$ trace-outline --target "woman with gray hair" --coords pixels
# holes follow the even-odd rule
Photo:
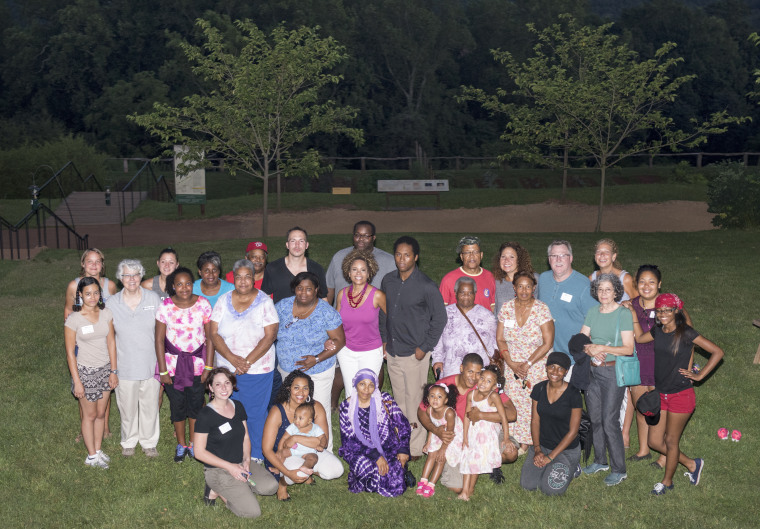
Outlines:
[[[453,283],[457,303],[446,306],[447,322],[438,343],[432,351],[431,358],[433,370],[437,378],[445,377],[459,373],[463,357],[470,353],[478,354],[483,360],[483,365],[488,365],[496,349],[496,318],[490,310],[474,303],[479,286],[473,278],[462,276]]]
[[[255,271],[253,263],[244,258],[233,265],[234,289],[219,297],[211,316],[210,334],[216,353],[216,367],[225,367],[237,376],[237,390],[236,397],[243,405],[246,411],[251,442],[251,458],[262,459],[262,438],[264,423],[267,416],[267,406],[272,389],[275,354],[274,342],[279,328],[279,319],[271,298],[253,286]]]
[[[633,319],[631,313],[619,304],[624,294],[624,288],[618,276],[614,274],[600,274],[591,284],[591,296],[601,304],[592,308],[587,313],[581,333],[589,337],[592,343],[585,346],[585,353],[591,357],[591,369],[589,386],[586,392],[586,402],[593,428],[594,462],[583,469],[583,473],[591,474],[612,469],[604,481],[609,486],[617,485],[626,478],[625,451],[619,420],[619,413],[626,387],[617,387],[614,365],[618,356],[631,356],[634,351]],[[609,465],[606,459],[609,451]]]
[[[155,334],[156,312],[161,302],[159,296],[154,292],[140,286],[145,269],[139,260],[125,259],[118,264],[116,277],[125,286],[122,290],[109,298],[105,304],[112,311],[120,382],[115,391],[121,419],[121,436],[122,456],[129,457],[133,455],[138,442],[147,457],[158,457],[157,446],[160,431],[159,418],[159,397],[161,385],[154,376],[156,371]]]

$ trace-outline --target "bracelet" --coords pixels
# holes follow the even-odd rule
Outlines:
[[[544,456],[548,459],[549,459],[550,462],[553,462],[553,460],[550,456],[549,458],[549,455]]]
[[[534,363],[529,360],[526,361],[526,362],[529,368],[530,367],[533,365],[533,364]]]
[[[209,371],[214,369],[213,366],[211,366],[205,365],[204,367],[204,371],[205,370]]]
[[[314,354],[315,360],[315,365],[319,363],[320,361],[319,354],[315,355]]]
[[[159,376],[168,375],[169,373],[168,369],[167,371],[161,372],[160,371]]]

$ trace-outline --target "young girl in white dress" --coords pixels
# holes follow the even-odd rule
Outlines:
[[[455,383],[448,386],[442,383],[431,383],[425,387],[423,395],[423,403],[428,406],[427,411],[433,424],[437,426],[444,426],[445,431],[454,433],[454,439],[449,443],[445,443],[431,431],[428,435],[428,439],[422,451],[428,454],[422,472],[422,476],[417,485],[416,494],[427,498],[434,495],[436,482],[441,476],[446,463],[455,467],[460,463],[462,450],[463,428],[462,422],[455,412],[458,391]]]
[[[468,501],[472,494],[479,474],[490,473],[501,466],[502,462],[501,454],[505,448],[505,440],[509,435],[508,423],[505,409],[501,401],[499,394],[504,385],[504,378],[499,368],[493,364],[482,369],[481,376],[476,388],[467,396],[467,404],[463,430],[463,446],[460,466],[460,470],[463,475],[463,488],[458,498],[463,500]],[[475,407],[483,413],[497,412],[501,420],[501,424],[483,420],[472,422],[469,418],[469,412]]]

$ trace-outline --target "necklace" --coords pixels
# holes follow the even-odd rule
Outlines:
[[[318,301],[315,301],[299,314],[293,314],[293,318],[292,321],[285,325],[285,329],[289,328],[298,321],[304,319],[315,307]],[[294,301],[293,309],[295,310],[296,305]]]
[[[352,295],[353,291],[353,284],[349,286],[347,293],[349,304],[351,308],[356,309],[361,303],[367,290],[368,285],[369,284],[365,283],[363,288],[357,298]]]

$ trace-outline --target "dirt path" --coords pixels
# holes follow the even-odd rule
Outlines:
[[[307,229],[310,234],[344,234],[349,232],[357,220],[371,220],[382,233],[425,232],[504,232],[515,233],[592,232],[595,226],[598,207],[579,204],[562,204],[548,202],[539,204],[502,206],[476,209],[437,210],[375,211],[354,210],[345,208],[269,214],[269,236],[284,236],[288,228],[298,225]],[[261,213],[251,214],[200,220],[168,221],[141,219],[123,229],[123,236],[118,225],[87,226],[85,231],[90,235],[90,245],[103,248],[126,246],[170,244],[180,233],[182,240],[190,242],[211,241],[217,239],[255,238],[261,235]],[[714,229],[705,203],[689,201],[670,201],[652,204],[614,205],[606,206],[603,227],[604,232],[688,232]]]

